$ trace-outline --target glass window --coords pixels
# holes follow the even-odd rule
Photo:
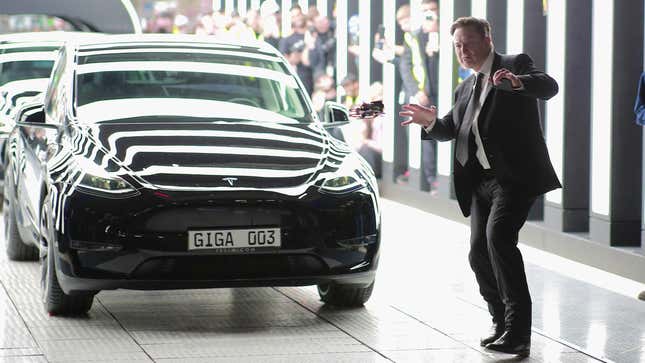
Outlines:
[[[15,81],[49,77],[53,66],[54,61],[40,60],[30,61],[15,61],[0,63],[0,87],[7,83]]]
[[[257,55],[263,59],[186,52],[186,54],[176,53],[130,53],[115,55],[92,55],[79,58],[81,64],[78,69],[76,82],[77,94],[76,103],[78,107],[99,101],[142,98],[194,99],[226,102],[259,108],[305,123],[313,121],[310,109],[294,77],[285,71],[285,65],[277,58]]]

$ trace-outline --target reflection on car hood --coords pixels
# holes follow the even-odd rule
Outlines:
[[[79,123],[87,125],[104,122],[117,122],[139,117],[157,117],[161,118],[165,116],[178,117],[193,117],[215,119],[237,119],[262,122],[297,123],[298,121],[280,114],[260,108],[247,105],[229,102],[209,100],[180,98],[134,98],[99,101],[76,107]]]
[[[36,78],[38,79],[20,80],[7,83],[0,88],[0,115],[5,116],[11,116],[12,112],[16,107],[35,96],[46,91],[49,80],[48,78]]]
[[[84,148],[89,156],[99,163],[105,163],[108,158],[115,159],[144,185],[165,190],[237,190],[262,189],[297,195],[319,180],[333,174],[350,151],[344,145],[333,140],[319,124],[284,124],[272,122],[242,121],[215,121],[207,119],[165,116],[165,122],[154,122],[143,118],[124,121],[95,124],[86,128],[90,137],[100,148]]]

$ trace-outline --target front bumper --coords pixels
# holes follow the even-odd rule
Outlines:
[[[139,196],[122,200],[111,200],[74,191],[66,200],[55,251],[57,272],[63,290],[69,293],[81,291],[123,288],[138,289],[165,289],[256,286],[286,286],[319,284],[333,281],[344,284],[366,286],[373,281],[377,265],[380,242],[380,221],[374,198],[369,192],[360,192],[342,196],[328,196],[313,192],[302,198],[255,192],[157,194],[145,191]],[[188,251],[188,230],[200,228],[227,228],[280,226],[282,235],[282,247],[278,250],[251,250],[242,254],[204,250]]]

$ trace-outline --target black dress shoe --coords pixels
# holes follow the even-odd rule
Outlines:
[[[523,335],[515,334],[509,331],[505,331],[500,338],[493,342],[486,345],[486,348],[491,350],[510,354],[514,354],[525,357],[530,354],[530,335]]]
[[[483,348],[484,347],[488,344],[493,342],[500,338],[503,334],[505,330],[505,327],[503,323],[493,323],[490,328],[490,331],[488,336],[480,338],[480,344]]]

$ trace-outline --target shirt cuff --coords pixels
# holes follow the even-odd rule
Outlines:
[[[429,125],[430,126],[424,127],[423,128],[426,133],[430,133],[434,127],[436,123],[436,122],[437,121],[433,122]]]
[[[513,87],[513,91],[524,91],[525,89],[523,82],[520,79],[520,85],[521,83],[520,87],[514,88]]]

